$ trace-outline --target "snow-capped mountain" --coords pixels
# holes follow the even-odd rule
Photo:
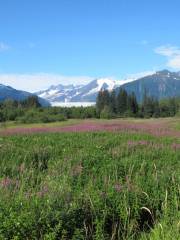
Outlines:
[[[106,89],[110,91],[128,82],[134,81],[136,79],[129,79],[120,81],[107,78],[98,78],[100,79],[96,79],[85,85],[64,85],[60,84],[56,86],[51,86],[49,89],[35,93],[39,96],[49,101],[53,106],[58,105],[66,105],[62,103],[66,103],[67,106],[69,102],[71,106],[73,101],[74,104],[75,103],[79,103],[79,105],[87,105],[87,103],[95,103],[98,92],[103,89]]]
[[[36,94],[39,96],[43,96],[43,98],[44,98],[50,102],[69,102],[72,96],[76,95],[78,93],[78,89],[79,89],[84,86],[82,85],[76,85],[78,86],[72,85],[62,85],[60,84],[56,86],[53,85],[49,88],[46,90],[37,92]]]
[[[44,106],[49,106],[49,102],[53,106],[87,106],[95,104],[97,95],[100,90],[104,89],[111,90],[115,89],[116,93],[118,92],[120,87],[124,88],[128,93],[134,92],[136,96],[138,101],[141,102],[143,98],[146,89],[147,94],[154,97],[158,99],[180,96],[180,72],[171,72],[167,70],[163,70],[157,72],[151,73],[143,77],[139,77],[122,80],[114,80],[107,78],[102,78],[96,79],[87,84],[83,85],[64,85],[60,84],[55,86],[52,86],[46,90],[40,91],[34,94],[38,95],[40,103]],[[33,94],[28,92],[17,90],[11,87],[0,84],[0,102],[5,100],[9,98],[20,101],[25,99]]]

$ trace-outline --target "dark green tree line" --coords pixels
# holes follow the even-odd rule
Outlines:
[[[127,93],[125,89],[120,88],[118,92],[113,91],[109,92],[105,90],[100,91],[97,97],[96,107],[97,111],[97,115],[101,118],[126,117],[136,117],[147,118],[156,117],[154,118],[161,117],[171,117],[177,115],[180,110],[180,98],[171,98],[160,100],[160,101],[153,97],[147,95],[147,94],[146,90],[144,94],[143,101],[140,103],[138,103],[135,95],[133,92],[129,94]]]

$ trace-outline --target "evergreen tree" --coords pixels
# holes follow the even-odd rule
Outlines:
[[[118,113],[117,112],[116,105],[116,93],[114,89],[110,94],[110,104],[109,104],[111,112],[114,114]]]
[[[37,96],[33,95],[31,96],[29,96],[26,100],[22,101],[22,105],[25,107],[29,108],[33,107],[31,108],[36,108],[41,107],[41,104],[40,104]]]
[[[148,118],[155,117],[163,117],[174,116],[180,112],[180,98],[174,98],[166,99],[159,101],[160,100],[153,98],[155,97],[148,96],[147,91],[145,90],[142,104],[140,106],[138,103],[136,98],[135,93],[127,94],[127,93],[124,89],[120,88],[118,93],[117,95],[114,89],[111,93],[106,90],[102,91],[100,91],[97,97],[97,101],[96,108],[97,114],[96,116],[105,118],[104,117],[106,116],[106,118],[111,116],[112,117],[116,116],[135,117],[139,116],[140,117],[144,117]]]
[[[108,106],[109,108],[110,104],[110,95],[108,90],[101,90],[98,94],[96,103],[97,113],[100,114],[102,110],[103,110],[105,106]]]
[[[153,116],[154,112],[154,99],[153,97],[149,97],[147,94],[146,88],[145,90],[143,99],[142,108],[142,112],[144,117],[149,118]]]
[[[156,117],[160,117],[160,109],[159,102],[156,98],[154,101],[153,117],[158,118]]]
[[[176,113],[178,109],[178,107],[176,103],[176,99],[174,98],[170,98],[169,101],[169,110],[170,116],[174,116]]]
[[[117,96],[117,111],[119,115],[122,115],[126,112],[127,108],[127,100],[128,96],[126,90],[125,90],[121,88],[120,88],[119,92]]]
[[[109,106],[105,105],[103,110],[102,110],[100,114],[100,118],[105,119],[111,119],[112,117],[112,112]]]
[[[130,115],[134,116],[138,113],[138,109],[139,109],[136,97],[133,91],[132,94],[128,95],[127,100],[128,98],[127,103],[127,110],[130,114]]]

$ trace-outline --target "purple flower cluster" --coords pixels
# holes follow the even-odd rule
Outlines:
[[[133,148],[133,147],[142,146],[149,146],[154,148],[155,149],[161,149],[167,146],[165,146],[165,145],[157,143],[144,140],[137,141],[133,141],[131,140],[127,142],[128,147]],[[178,143],[174,143],[171,145],[169,146],[174,150],[179,150],[180,148],[180,144]]]
[[[77,164],[79,165],[74,166],[72,170],[72,175],[75,176],[76,176],[82,173],[83,169],[82,165],[81,164]]]
[[[150,144],[151,143],[145,140],[141,140],[139,141],[128,141],[128,146],[133,147],[141,145],[141,146],[145,146]]]
[[[6,188],[10,186],[11,184],[12,186],[13,180],[8,177],[6,177],[2,179],[0,183],[0,185],[4,188]]]
[[[46,185],[42,187],[41,191],[37,192],[36,196],[37,195],[39,197],[44,197],[49,191],[49,189],[47,185]]]
[[[180,144],[176,143],[174,143],[171,145],[172,149],[177,150],[179,150],[180,148]]]
[[[8,177],[3,178],[0,182],[0,185],[2,188],[6,188],[11,187],[11,186],[16,188],[19,187],[19,181],[17,180],[12,179]]]
[[[115,183],[114,188],[116,192],[121,192],[124,190],[122,189],[127,189],[128,191],[132,191],[137,189],[132,183],[128,175],[127,177],[126,175],[125,179],[125,183],[124,184],[118,183],[120,182]]]
[[[117,192],[121,192],[123,190],[123,186],[119,183],[116,183],[114,186],[115,191]]]
[[[136,133],[137,132],[148,133],[157,136],[167,136],[180,137],[180,131],[174,130],[169,127],[166,122],[157,121],[149,123],[150,122],[145,122],[141,123],[135,122],[134,123],[126,121],[120,120],[116,121],[109,121],[111,122],[105,124],[101,122],[91,121],[85,121],[80,124],[62,127],[42,127],[22,128],[18,128],[8,129],[1,131],[1,135],[22,134],[38,133],[49,132],[79,132],[100,131],[121,131],[132,132]]]

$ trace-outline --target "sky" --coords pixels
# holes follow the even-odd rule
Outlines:
[[[108,77],[119,80],[131,76],[163,69],[168,69],[172,71],[180,71],[180,22],[179,17],[180,1],[178,0],[108,0],[29,0],[0,0],[0,83],[10,85],[16,88],[31,91],[35,91],[46,88],[53,84],[68,84],[72,83],[79,84],[85,83],[95,78],[102,77]]]

